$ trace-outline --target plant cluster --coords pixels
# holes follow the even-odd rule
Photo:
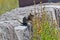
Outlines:
[[[58,40],[57,32],[58,32],[57,28],[57,24],[54,19],[53,21],[52,19],[52,23],[49,21],[50,19],[46,11],[42,10],[44,11],[41,11],[42,14],[40,18],[40,12],[38,16],[36,14],[36,10],[35,12],[33,20],[32,18],[33,31],[33,35],[31,39],[32,40]]]

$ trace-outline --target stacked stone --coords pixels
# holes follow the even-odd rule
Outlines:
[[[14,27],[22,25],[17,21],[12,20],[14,21],[12,21],[0,21],[0,27],[2,31],[2,34],[0,34],[4,37],[1,38],[4,40],[18,40],[18,39],[14,31]]]
[[[13,28],[15,29],[15,33],[16,33],[19,40],[29,40],[29,32],[26,26],[20,26]]]
[[[16,28],[18,28],[18,25],[20,28],[21,24],[23,21],[22,21],[24,17],[28,17],[29,14],[32,13],[34,15],[34,6],[27,6],[27,7],[23,7],[23,8],[17,8],[3,14],[0,16],[0,38],[1,40],[21,40],[21,39],[19,39],[19,37],[18,37],[20,35],[19,33],[21,33],[21,32],[17,33],[18,31],[15,30]],[[60,11],[59,11],[59,14],[58,14],[58,11],[56,11],[56,8],[59,9],[59,6],[58,7],[55,7],[56,5],[46,5],[44,4],[43,7],[45,7],[45,11],[47,11],[48,12],[48,14],[50,16],[51,19],[53,17],[53,20],[56,20],[55,16],[57,17],[55,14],[58,14],[59,15],[60,14]],[[36,5],[36,12],[38,14],[38,10],[40,10],[39,12],[41,12],[41,9],[39,4]],[[24,37],[22,37],[23,39],[22,40],[24,39],[25,36],[27,36],[29,33],[27,30],[25,32],[26,35],[24,36]],[[21,30],[21,29],[19,29],[19,31],[22,31],[26,29],[26,28]],[[29,40],[29,35],[27,39],[24,40]],[[22,32],[23,34],[24,35],[24,32]],[[24,28],[24,26],[21,27]],[[16,34],[19,34],[19,35]],[[17,19],[19,19],[17,20]],[[20,20],[18,21],[18,20]],[[22,22],[20,23],[20,22]],[[56,12],[55,12],[56,11]],[[60,20],[60,19],[59,19]],[[51,20],[50,21],[51,21]],[[20,22],[19,21],[20,21]],[[14,28],[15,28],[15,29]]]

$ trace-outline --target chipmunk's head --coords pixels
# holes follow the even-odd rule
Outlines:
[[[34,16],[34,14],[33,16],[30,12],[30,15],[28,17],[28,21],[32,21],[32,20]]]

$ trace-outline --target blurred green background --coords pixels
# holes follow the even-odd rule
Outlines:
[[[19,5],[18,0],[0,0],[0,15],[6,12],[7,11],[9,11],[20,6],[18,6],[18,3]]]

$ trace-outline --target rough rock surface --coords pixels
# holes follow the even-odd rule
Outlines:
[[[14,27],[21,26],[21,23],[19,21],[21,21],[22,23],[23,17],[28,17],[28,16],[31,13],[34,14],[34,5],[31,6],[27,6],[27,7],[21,7],[21,8],[17,8],[3,14],[0,16],[0,30],[2,30],[0,31],[0,38],[1,38],[1,34],[3,37],[1,40],[3,39],[3,40],[20,40],[17,37],[14,31]],[[56,5],[55,4],[53,5],[53,4],[50,4],[50,5],[49,4],[43,4],[43,6],[42,7],[45,7],[45,9],[48,13],[50,15],[51,18],[51,13],[54,19],[53,20],[56,20],[56,18],[59,18],[57,17],[58,15],[55,15],[55,14],[59,14],[60,11],[58,11],[60,9],[60,6],[59,5]],[[41,12],[41,6],[38,4],[38,5],[36,5],[36,11],[38,13],[38,10],[40,10],[39,12]],[[13,34],[16,36],[16,39],[15,39],[15,37],[13,37]],[[56,9],[58,10],[56,11]],[[9,35],[11,35],[10,37]],[[19,19],[17,20],[17,19]],[[18,20],[20,20],[18,21]],[[2,34],[2,33],[4,33]],[[3,34],[5,34],[3,35]],[[9,37],[7,38],[7,37]],[[56,11],[56,12],[55,11]],[[2,31],[2,32],[1,31]],[[5,39],[4,39],[5,38]]]

